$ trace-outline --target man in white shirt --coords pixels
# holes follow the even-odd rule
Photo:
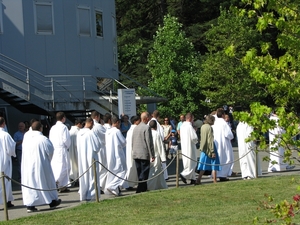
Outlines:
[[[54,147],[54,152],[51,164],[57,186],[59,188],[59,192],[66,192],[70,191],[66,186],[69,181],[69,174],[70,168],[68,154],[68,149],[71,143],[70,134],[68,129],[66,125],[64,124],[66,120],[65,114],[62,112],[56,112],[56,119],[57,121],[55,125],[50,128],[49,138],[52,143]]]
[[[16,157],[15,150],[16,143],[6,130],[5,128],[6,126],[5,119],[2,117],[0,117],[0,149],[1,147],[0,156],[0,171],[3,171],[7,176],[12,177],[12,161],[11,157],[13,156]],[[12,189],[11,180],[7,179],[5,179],[6,195],[7,203],[7,207],[9,208],[15,206],[10,202],[14,200],[12,193]],[[1,184],[0,191],[1,192],[0,199],[0,204],[3,204],[2,191],[3,193],[2,186]]]
[[[73,126],[72,125],[70,131],[70,136],[71,142],[68,153],[69,153],[70,165],[70,172],[69,177],[72,182],[79,177],[78,168],[78,161],[77,142],[77,135],[80,130],[82,127],[82,122],[80,119],[76,119]],[[78,184],[78,179],[77,181],[72,185]]]
[[[58,197],[56,189],[56,184],[51,166],[51,160],[54,152],[54,148],[50,140],[42,134],[43,127],[40,121],[34,121],[31,126],[31,131],[25,136],[22,148],[23,148],[21,169],[22,177],[21,175],[22,184],[28,186],[32,188],[48,190],[53,190],[51,191],[42,191],[38,190],[30,189],[22,185],[22,190],[23,202],[27,207],[27,212],[29,213],[37,211],[37,208],[34,206],[49,204],[50,208],[53,209],[60,205],[61,201]]]
[[[94,131],[92,130],[94,123],[92,118],[87,118],[85,122],[85,127],[78,132],[77,137],[78,159],[79,159],[78,164],[79,174],[84,176],[79,177],[79,189],[78,193],[80,194],[80,201],[89,201],[95,199],[95,191],[94,180],[99,177],[98,170],[96,169],[96,173],[95,175],[92,169],[87,170],[93,164],[93,159],[98,160],[98,153],[100,150],[100,142]],[[97,189],[99,190],[98,196],[100,196],[100,186],[98,181],[97,183],[99,186]]]
[[[188,112],[185,116],[185,120],[182,124],[180,128],[180,132],[181,148],[182,154],[183,170],[180,174],[181,180],[185,183],[187,183],[187,179],[191,181],[190,184],[195,184],[196,180],[195,169],[197,165],[197,157],[198,151],[197,153],[196,145],[198,141],[198,137],[195,130],[192,125],[194,118],[192,114]]]
[[[113,115],[111,119],[112,123],[112,127],[106,131],[105,137],[107,157],[108,170],[112,172],[107,174],[106,189],[107,191],[116,196],[121,196],[120,189],[122,187],[127,188],[129,184],[123,180],[119,178],[125,179],[126,173],[126,158],[125,154],[126,140],[123,135],[119,128],[121,123],[120,119]]]
[[[213,126],[214,138],[214,142],[216,146],[221,166],[221,170],[217,173],[217,177],[219,177],[220,181],[229,181],[228,176],[232,176],[233,162],[234,158],[232,146],[231,141],[234,137],[232,132],[225,120],[225,112],[223,108],[219,108],[216,112],[216,118]]]
[[[98,159],[101,164],[97,167],[99,171],[99,179],[101,190],[101,194],[104,194],[105,187],[106,181],[107,176],[108,172],[104,167],[107,167],[106,149],[105,142],[105,134],[106,130],[104,126],[102,125],[101,121],[101,117],[99,112],[95,111],[94,110],[91,114],[91,119],[92,117],[93,121],[94,124],[92,129],[93,131],[96,135],[100,143],[100,145],[98,153]]]

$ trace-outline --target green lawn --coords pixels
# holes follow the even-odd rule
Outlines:
[[[60,224],[125,224],[190,224],[252,224],[255,217],[259,218],[262,225],[265,218],[271,219],[275,219],[269,210],[262,209],[260,202],[266,200],[265,194],[274,196],[274,204],[279,202],[284,199],[292,203],[292,196],[297,194],[297,188],[299,184],[299,178],[294,176],[272,176],[272,177],[249,180],[232,181],[214,184],[207,184],[196,186],[189,186],[159,191],[152,191],[146,193],[100,201],[100,203],[86,203],[74,208],[46,213],[0,223],[1,224],[49,224],[53,225]],[[300,223],[300,220],[297,214],[293,222]],[[294,177],[296,181],[292,181]]]

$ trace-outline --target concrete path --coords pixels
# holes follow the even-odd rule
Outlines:
[[[23,205],[22,198],[21,187],[13,183],[13,195],[15,199],[12,203],[16,205],[8,210],[9,221],[17,218],[24,217],[41,213],[46,213],[53,212],[53,210],[50,210],[48,205],[42,206],[38,206],[38,211],[33,213],[27,213],[26,207]],[[61,205],[55,210],[61,210],[73,207],[83,203],[79,201],[78,187],[72,187],[70,192],[66,193],[59,193],[59,197],[62,201]],[[267,173],[268,162],[261,162],[264,177],[269,176],[276,176],[296,174],[299,175],[300,167],[298,164],[293,170],[273,173]],[[176,188],[176,161],[175,159],[168,169],[169,176],[169,180],[167,182],[169,188]],[[237,177],[230,177],[230,180],[238,180],[242,179],[240,175],[240,170],[239,161],[235,162],[233,171],[239,174]],[[208,176],[204,176],[202,180],[202,184],[208,184],[213,182]],[[5,216],[3,207],[0,206],[0,221],[5,221]],[[112,195],[101,194],[100,201],[106,199],[113,198],[117,198]],[[135,194],[135,191],[122,190],[122,194],[125,196]],[[235,159],[238,159],[238,151],[236,147],[234,147],[234,155]],[[179,179],[179,187],[188,186]],[[179,171],[182,172],[182,163],[180,159],[179,167]],[[267,156],[267,153],[263,153],[262,156]],[[12,178],[16,177],[14,173]],[[16,162],[14,162],[15,167]]]

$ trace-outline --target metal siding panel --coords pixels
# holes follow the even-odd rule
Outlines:
[[[9,0],[2,0],[3,20],[3,34],[1,34],[1,53],[19,62],[24,64],[26,62],[25,59],[24,33],[23,18],[23,11],[22,0],[17,0],[13,1]]]
[[[71,1],[64,1],[64,33],[65,39],[64,41],[66,53],[66,66],[67,74],[81,74],[81,66],[80,59],[81,61],[80,54],[80,50],[79,45],[80,47],[79,37],[77,34],[77,25],[76,2]]]
[[[66,67],[66,57],[64,30],[64,25],[63,21],[64,19],[64,15],[63,4],[59,1],[55,1],[53,5],[54,15],[54,35],[45,35],[46,41],[46,52],[47,70],[47,74],[59,74],[59,75],[68,73],[67,72]]]

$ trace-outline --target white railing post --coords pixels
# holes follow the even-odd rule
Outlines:
[[[29,102],[30,100],[30,86],[29,71],[27,67],[26,72],[26,81],[28,90],[27,99]]]
[[[52,98],[52,104],[53,110],[55,106],[54,97],[54,82],[52,77],[51,79],[51,84]]]
[[[85,91],[86,91],[85,83],[85,79],[83,76],[83,100],[85,107],[86,105],[86,95]]]
[[[109,101],[110,105],[111,115],[113,115],[113,111],[112,106],[113,108],[112,103],[112,92],[110,89],[110,96]]]

